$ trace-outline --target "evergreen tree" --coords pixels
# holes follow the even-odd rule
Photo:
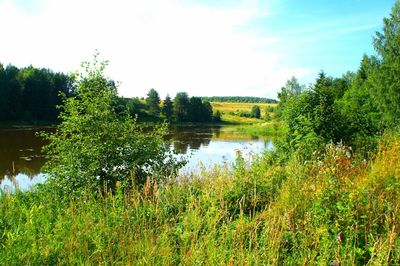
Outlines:
[[[393,7],[389,18],[384,18],[384,23],[383,32],[377,32],[374,41],[374,46],[379,58],[380,64],[378,70],[373,76],[373,90],[371,91],[376,101],[377,106],[381,113],[386,126],[392,126],[400,123],[400,42],[400,1],[396,1]]]
[[[174,105],[174,114],[178,122],[185,122],[189,121],[189,98],[187,93],[185,92],[178,92],[175,97],[174,100],[173,107]]]
[[[162,113],[168,120],[172,120],[173,114],[173,104],[169,95],[167,93],[167,95],[164,101],[162,109]]]
[[[160,113],[160,98],[157,91],[153,89],[151,89],[148,93],[147,95],[146,102],[149,108],[149,113],[154,116],[158,116]]]
[[[376,106],[376,99],[373,98],[371,89],[374,87],[371,84],[371,76],[373,76],[378,67],[378,63],[375,57],[369,57],[364,55],[359,68],[353,79],[348,90],[346,91],[341,99],[336,102],[342,117],[345,122],[344,125],[343,139],[347,141],[352,141],[359,137],[364,138],[367,136],[372,136],[378,132],[378,128],[381,123],[379,112]]]
[[[251,112],[251,116],[255,118],[259,118],[261,117],[261,113],[260,108],[258,105],[254,105],[252,108]]]
[[[201,98],[197,97],[192,97],[190,98],[189,111],[189,120],[193,122],[198,122],[203,121],[203,104]]]
[[[206,101],[205,100],[202,104],[202,112],[201,121],[206,122],[212,121],[213,117],[213,110],[211,105],[210,102]]]

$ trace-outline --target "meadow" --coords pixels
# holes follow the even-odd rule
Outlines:
[[[224,122],[240,124],[252,124],[265,122],[263,119],[267,112],[267,107],[277,108],[277,104],[261,103],[250,103],[228,102],[211,102],[214,111],[220,111],[222,115],[220,119]],[[245,112],[250,112],[254,105],[259,105],[261,112],[261,119],[252,118],[248,117],[242,117],[234,113]],[[272,119],[273,115],[274,116],[273,112],[268,112]]]

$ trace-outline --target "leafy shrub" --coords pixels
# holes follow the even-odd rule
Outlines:
[[[260,108],[258,105],[254,105],[252,108],[251,112],[251,116],[255,118],[259,118],[261,117],[261,113]]]
[[[214,112],[212,116],[212,121],[215,122],[220,122],[221,120],[221,112],[218,110],[214,111]]]
[[[117,94],[115,83],[108,80],[103,73],[106,66],[106,62],[99,62],[96,55],[93,63],[86,62],[82,64],[85,72],[74,75],[76,97],[64,98],[60,119],[62,121],[55,134],[42,134],[51,143],[45,147],[45,151],[51,156],[45,167],[45,171],[57,186],[69,193],[78,193],[85,188],[96,190],[105,186],[113,190],[119,181],[123,187],[133,183],[142,185],[148,176],[158,179],[173,176],[183,163],[176,161],[163,141],[163,137],[167,132],[166,125],[157,126],[150,132],[144,132],[143,127],[136,123],[136,119],[131,117],[127,112],[119,113],[112,106]]]

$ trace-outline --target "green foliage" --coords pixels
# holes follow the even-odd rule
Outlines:
[[[117,97],[113,99],[115,100],[114,101],[113,105],[116,112],[121,114],[125,112],[127,112],[133,117],[137,116],[139,120],[146,115],[145,111],[147,108],[146,104],[136,97],[132,98]]]
[[[179,122],[212,122],[212,116],[213,112],[211,104],[207,101],[203,101],[200,97],[193,97],[189,98],[188,94],[185,92],[178,92],[174,99],[174,115],[178,123]]]
[[[396,1],[393,7],[389,18],[383,18],[384,26],[382,32],[377,32],[374,41],[374,46],[379,58],[379,64],[377,69],[372,78],[372,88],[371,92],[376,102],[377,107],[381,113],[385,125],[391,127],[400,123],[400,52],[399,54],[400,44],[399,40],[400,36],[400,1]]]
[[[266,107],[265,110],[266,113],[274,113],[275,111],[275,107],[270,105]]]
[[[74,97],[64,98],[63,109],[60,116],[61,122],[55,134],[43,134],[51,142],[44,150],[51,156],[44,169],[56,186],[67,193],[78,194],[87,189],[95,191],[104,187],[114,190],[119,181],[123,187],[133,184],[143,184],[147,176],[151,175],[158,180],[174,176],[181,163],[176,161],[163,141],[163,137],[166,133],[166,125],[157,126],[152,131],[145,133],[142,127],[127,113],[118,114],[112,106],[117,94],[116,87],[103,74],[106,64],[98,61],[96,55],[93,64],[87,62],[83,64],[84,73],[75,74],[76,93]]]
[[[251,117],[255,118],[259,118],[257,119],[261,118],[261,114],[260,107],[258,105],[254,105],[251,110]]]
[[[282,116],[282,113],[285,108],[286,104],[288,104],[295,99],[300,95],[302,90],[304,90],[304,86],[301,86],[298,82],[298,80],[294,77],[291,78],[291,79],[287,81],[286,86],[282,87],[280,92],[278,92],[278,97],[279,101],[277,109],[277,115],[278,117]]]
[[[286,141],[283,145],[285,150],[290,151],[298,151],[307,158],[316,151],[322,148],[324,144],[332,141],[336,143],[341,140],[342,135],[342,122],[340,114],[335,105],[335,94],[333,89],[333,79],[327,77],[322,71],[315,83],[310,89],[305,90],[299,94],[295,94],[287,98],[281,108],[283,108],[283,116],[286,122],[287,128]]]
[[[310,148],[313,152],[319,149],[322,145],[332,141],[336,143],[342,141],[361,149],[368,150],[375,145],[376,136],[382,133],[385,129],[392,128],[399,124],[400,114],[400,71],[399,41],[400,32],[399,28],[400,18],[400,1],[395,2],[390,18],[385,18],[383,32],[375,35],[374,44],[379,58],[363,56],[359,69],[356,74],[348,72],[341,78],[330,78],[321,73],[315,84],[305,91],[292,88],[299,88],[298,83],[292,78],[278,95],[280,102],[278,106],[278,116],[282,114],[287,124],[288,132],[286,139],[286,149],[294,151],[305,144],[305,136],[311,137],[311,143],[317,143],[322,144]]]
[[[11,123],[20,122],[31,123],[58,122],[59,111],[56,107],[62,103],[62,97],[60,97],[60,93],[68,97],[73,96],[75,92],[74,84],[70,77],[61,73],[55,73],[47,69],[38,69],[31,66],[25,68],[19,69],[11,65],[5,67],[0,63],[0,122]],[[157,90],[151,89],[148,93],[145,101],[135,98],[114,97],[113,102],[113,106],[118,113],[129,112],[131,116],[137,116],[138,121],[161,121],[160,116],[160,112],[167,120],[172,121],[175,119],[179,122],[207,122],[212,121],[212,108],[209,102],[198,97],[189,98],[186,92],[178,93],[174,101],[178,103],[175,107],[168,95],[162,109],[160,106],[160,100]]]
[[[215,122],[221,122],[221,117],[222,115],[220,111],[218,110],[214,111],[214,112],[212,116],[212,121]]]
[[[150,114],[154,116],[158,116],[159,115],[161,110],[160,107],[160,98],[157,91],[153,89],[151,89],[148,93],[147,95],[146,102],[148,106]]]
[[[189,98],[187,93],[185,92],[178,92],[175,97],[174,100],[174,114],[177,120],[177,121],[182,122],[188,121],[189,119],[189,112],[188,114],[189,106]]]
[[[268,112],[265,112],[264,119],[264,120],[268,122],[269,121],[271,121],[272,117],[271,116]]]
[[[204,102],[198,97],[191,97],[190,100],[188,113],[188,117],[189,121],[194,122],[204,122],[211,121],[212,117],[212,108],[210,103],[208,102]]]
[[[379,125],[381,123],[378,109],[376,107],[376,99],[373,98],[371,94],[371,76],[373,76],[377,68],[378,63],[374,57],[370,57],[364,56],[361,62],[360,67],[353,79],[348,90],[344,94],[342,98],[338,100],[336,104],[341,112],[341,115],[346,123],[346,127],[344,127],[344,139],[350,142],[353,142],[360,138],[366,139],[369,136],[373,136],[379,132]]]
[[[32,123],[45,122],[56,122],[59,111],[55,107],[61,103],[60,92],[69,95],[73,90],[70,78],[62,73],[55,73],[47,69],[38,69],[31,66],[19,69],[13,65],[9,65],[5,68],[0,63],[0,122],[10,122],[23,121]]]
[[[261,111],[259,106],[258,105],[254,105],[250,111],[237,110],[233,112],[230,112],[230,114],[237,116],[249,118],[253,118],[260,119],[261,117]]]
[[[173,111],[174,109],[173,104],[169,95],[167,95],[164,101],[162,108],[162,113],[167,119],[167,120],[171,121],[173,117]]]

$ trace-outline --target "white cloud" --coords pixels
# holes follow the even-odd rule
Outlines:
[[[255,17],[268,15],[268,10],[264,7],[260,10],[256,2],[238,7],[215,8],[169,0],[126,1],[64,0],[44,2],[42,10],[29,14],[9,0],[0,0],[0,21],[4,38],[0,44],[0,61],[20,66],[33,65],[67,72],[77,69],[81,61],[89,59],[97,48],[103,57],[111,62],[108,71],[109,76],[121,82],[120,94],[127,96],[144,96],[150,88],[156,88],[163,97],[167,93],[173,95],[178,91],[186,91],[191,95],[250,95],[276,97],[276,92],[292,74],[300,78],[311,71],[304,69],[283,68],[282,55],[275,47],[280,41],[279,37],[262,35],[246,31],[246,25]]]

